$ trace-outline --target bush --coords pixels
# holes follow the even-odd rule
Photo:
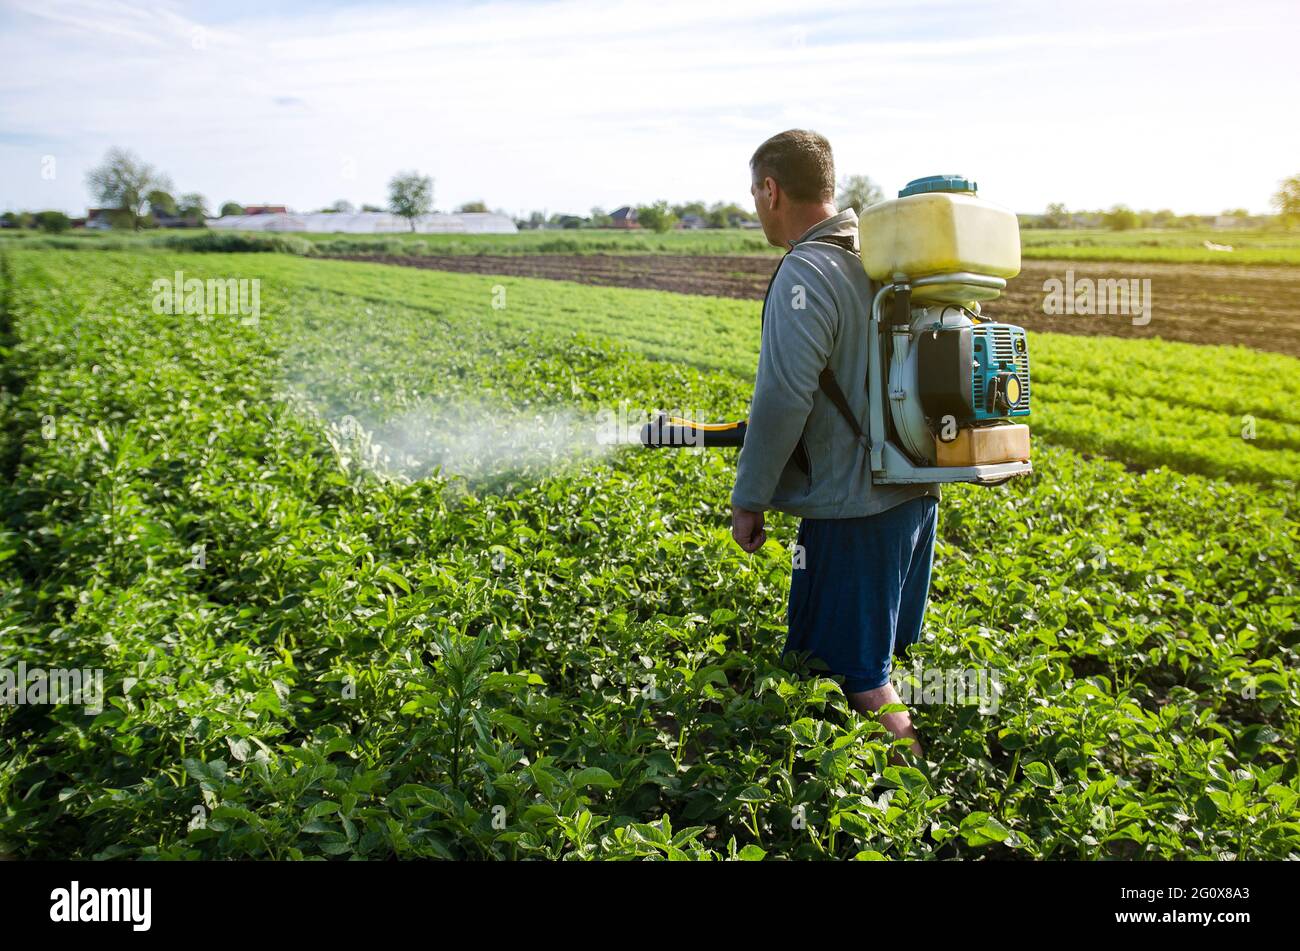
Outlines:
[[[660,233],[670,230],[677,222],[676,216],[671,213],[666,202],[660,201],[650,205],[637,207],[637,221],[644,227]]]
[[[43,232],[55,234],[62,233],[70,228],[71,222],[68,216],[62,212],[50,210],[34,214],[35,225]]]
[[[200,252],[222,252],[226,253],[271,252],[305,255],[313,253],[312,244],[305,239],[287,234],[248,234],[205,231],[195,235],[168,235],[155,241],[155,245],[167,248]]]
[[[29,236],[20,232],[5,237],[6,242],[21,240],[23,249],[81,250],[88,248],[111,250],[126,250],[131,246],[114,238],[92,243],[80,238],[69,236]]]
[[[589,248],[587,243],[580,243],[572,238],[556,238],[551,240],[539,242],[536,249],[541,253],[576,253]]]
[[[422,241],[404,241],[398,238],[378,239],[356,238],[336,238],[314,243],[314,253],[323,254],[386,254],[399,255],[427,253],[428,245]]]
[[[1141,219],[1137,212],[1123,205],[1117,205],[1103,214],[1103,222],[1108,229],[1115,231],[1131,230],[1141,226]]]

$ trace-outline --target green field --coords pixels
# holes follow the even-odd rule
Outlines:
[[[927,666],[996,671],[1003,685],[995,713],[969,705],[917,705],[926,760],[890,767],[884,730],[850,713],[834,684],[779,666],[794,520],[778,516],[759,555],[741,554],[726,529],[732,456],[565,443],[600,409],[683,407],[721,418],[744,414],[758,345],[756,303],[414,270],[275,254],[81,253],[4,247],[0,650],[32,667],[104,668],[108,701],[100,714],[72,706],[0,706],[0,853],[39,857],[1090,858],[1297,858],[1300,854],[1296,629],[1300,536],[1292,481],[1300,470],[1300,361],[1281,356],[1151,341],[1033,335],[1035,476],[997,489],[945,489],[927,638],[912,655]],[[153,313],[150,282],[181,269],[187,276],[260,279],[260,319]]]
[[[1300,480],[1300,359],[1234,347],[1210,347],[1179,343],[1036,333],[1032,341],[1035,432],[1061,445],[1143,466],[1169,465],[1187,471],[1267,482],[1279,479]],[[580,330],[656,360],[726,371],[743,380],[751,381],[757,362],[758,305],[754,302],[528,279],[446,274],[378,265],[322,262],[277,256],[254,265],[272,287],[295,288],[294,295],[338,286],[339,275],[346,275],[346,294],[413,318],[454,319],[471,312],[496,325],[557,335]],[[175,258],[187,273],[204,273],[222,265],[201,255]],[[505,287],[508,306],[500,312],[491,308],[492,287]],[[698,408],[743,415],[743,404],[718,405],[716,400]],[[226,257],[230,274],[249,266],[244,258]],[[155,267],[166,276],[171,265],[160,261]],[[1253,425],[1253,438],[1242,438],[1248,423]]]
[[[514,235],[393,234],[389,235],[289,234],[279,236],[287,249],[297,253],[468,254],[678,254],[697,255],[778,254],[756,230],[644,232],[573,230],[569,231],[527,231]],[[1300,265],[1300,233],[1272,230],[1136,230],[1132,231],[1021,229],[1022,251],[1024,259],[1140,261],[1202,264]],[[263,234],[235,235],[229,232],[105,233],[77,232],[54,237],[30,233],[0,233],[0,242],[54,248],[97,247],[124,250],[142,246],[183,249],[192,241],[219,243],[245,236],[255,242],[275,240]],[[1230,252],[1205,249],[1205,241],[1234,248]]]
[[[1119,232],[1095,229],[1056,230],[1021,228],[1022,254],[1027,259],[1091,260],[1157,262],[1196,264],[1300,265],[1300,232],[1279,230],[1143,229]],[[1213,244],[1231,247],[1231,251],[1210,250],[1204,246],[1207,241]]]
[[[275,244],[278,238],[283,247],[267,249],[303,254],[366,253],[403,254],[520,254],[543,253],[570,254],[660,254],[719,255],[777,253],[758,230],[687,230],[662,233],[607,230],[525,231],[515,234],[462,235],[401,233],[377,234],[231,232],[206,230],[146,232],[71,232],[53,237],[34,232],[0,232],[0,244],[60,249],[93,248],[111,250],[156,249],[183,250],[195,242],[215,245],[202,250],[221,250],[222,241]]]

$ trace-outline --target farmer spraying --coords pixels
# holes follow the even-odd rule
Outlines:
[[[768,242],[786,250],[765,295],[757,376],[748,420],[708,424],[661,414],[643,427],[640,440],[648,449],[681,446],[741,447],[732,497],[733,538],[750,553],[765,543],[764,513],[772,509],[801,517],[790,591],[786,653],[807,658],[810,667],[838,676],[851,708],[867,716],[900,699],[890,680],[893,660],[919,639],[928,596],[941,483],[997,486],[1030,473],[1030,354],[1025,329],[985,318],[980,305],[997,298],[1020,269],[1019,227],[1015,213],[978,197],[976,182],[959,175],[932,175],[910,181],[894,198],[860,210],[835,208],[833,159],[828,141],[814,132],[790,129],[765,141],[751,157],[751,193]],[[880,714],[886,728],[921,752],[907,712]]]
[[[839,212],[834,203],[834,166],[830,142],[815,132],[790,129],[763,142],[750,160],[754,204],[768,242],[787,251],[770,283],[762,311],[761,345],[755,386],[731,499],[734,540],[748,553],[765,544],[764,513],[771,509],[801,517],[789,601],[786,652],[809,655],[809,664],[840,676],[849,706],[865,716],[900,700],[890,678],[893,658],[919,639],[929,589],[940,489],[936,483],[873,485],[868,429],[868,326],[875,289],[859,258],[858,215],[853,207]],[[897,737],[910,739],[915,753],[921,752],[908,712],[881,715],[881,722]]]

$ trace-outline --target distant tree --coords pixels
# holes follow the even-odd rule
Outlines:
[[[187,193],[180,196],[178,203],[180,217],[193,226],[201,225],[209,215],[205,197],[198,193]]]
[[[525,223],[527,228],[532,229],[539,229],[544,227],[546,223],[546,216],[544,212],[538,211],[533,211]]]
[[[708,210],[706,217],[707,224],[711,228],[729,228],[735,226],[735,222],[753,220],[755,216],[753,213],[733,203],[716,202]]]
[[[1272,204],[1277,210],[1282,223],[1289,228],[1300,224],[1300,173],[1286,179],[1279,183],[1279,188],[1272,198]]]
[[[60,233],[66,231],[71,225],[71,219],[61,211],[49,210],[36,213],[33,217],[36,226],[47,233]]]
[[[412,171],[396,174],[389,184],[390,198],[390,207],[393,213],[408,219],[411,230],[415,232],[415,220],[431,211],[433,204],[433,178]]]
[[[243,206],[233,201],[228,201],[221,206],[220,214],[222,217],[229,216],[239,216],[244,214],[244,210]]]
[[[677,218],[670,210],[666,201],[661,201],[648,205],[636,207],[638,223],[643,227],[662,233],[668,231],[676,224]]]
[[[485,202],[479,200],[465,203],[455,210],[458,213],[487,213],[489,210]]]
[[[1061,229],[1070,227],[1071,217],[1064,203],[1049,203],[1042,218],[1042,228]]]
[[[697,216],[702,218],[706,217],[708,213],[708,209],[705,203],[701,201],[694,201],[672,206],[672,212],[678,219],[690,216]]]
[[[883,201],[883,193],[879,186],[866,175],[853,175],[841,180],[839,187],[840,191],[836,198],[837,207],[842,209],[851,207],[860,212],[867,207]]]
[[[1156,228],[1166,228],[1171,226],[1175,221],[1177,217],[1173,211],[1169,209],[1160,209],[1151,213],[1150,218],[1150,226]]]
[[[1251,216],[1248,210],[1243,208],[1237,208],[1235,209],[1226,209],[1220,214],[1225,217],[1240,218],[1247,218]]]
[[[361,210],[363,212],[382,212],[386,210],[379,206],[371,204],[363,204]]]
[[[1103,225],[1113,231],[1121,231],[1134,229],[1141,225],[1141,219],[1137,212],[1122,204],[1114,206],[1102,215]]]
[[[122,210],[128,217],[132,227],[138,230],[143,226],[148,195],[155,191],[170,191],[171,185],[167,178],[128,150],[111,148],[100,165],[89,171],[86,184],[100,206]]]
[[[149,192],[147,199],[150,214],[156,217],[160,215],[173,216],[178,215],[177,203],[175,199],[168,191],[161,189],[155,189]]]
[[[0,227],[7,228],[15,228],[19,227],[18,216],[15,212],[9,211],[0,214]]]
[[[611,226],[612,222],[612,218],[602,207],[596,206],[590,210],[589,226],[593,228],[606,228]]]
[[[349,214],[355,213],[355,207],[350,201],[343,199],[339,199],[332,203],[328,208],[324,210],[330,213]]]

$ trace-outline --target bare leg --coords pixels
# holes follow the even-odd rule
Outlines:
[[[851,708],[865,716],[875,715],[876,711],[885,705],[900,703],[900,699],[892,683],[886,683],[880,687],[861,692],[847,694],[846,697]],[[918,757],[924,755],[907,710],[880,715],[879,720],[895,737],[910,739],[912,752]],[[899,751],[893,750],[890,759],[892,765],[905,765]]]

